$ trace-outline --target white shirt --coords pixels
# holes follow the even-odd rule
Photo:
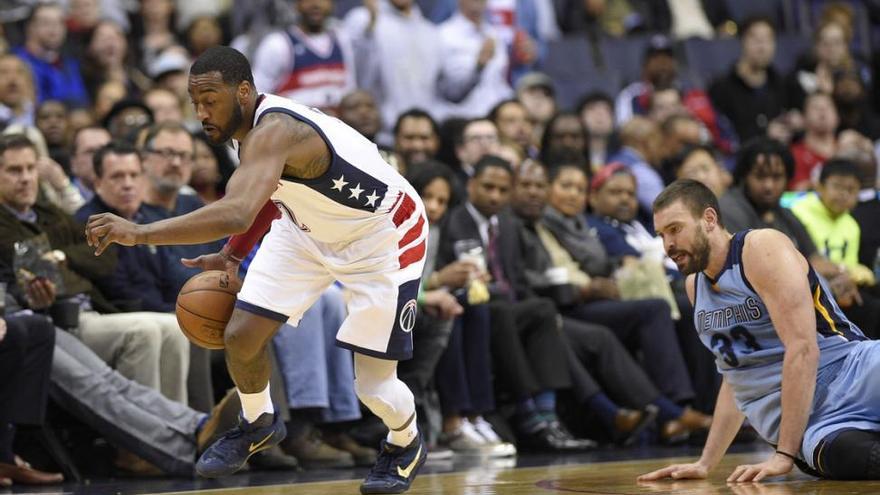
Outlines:
[[[399,114],[413,108],[420,108],[428,112],[436,119],[443,119],[442,107],[439,103],[436,90],[442,56],[436,27],[423,17],[417,6],[413,5],[409,15],[405,15],[389,4],[388,0],[380,0],[376,23],[372,31],[368,32],[369,13],[365,7],[358,7],[350,11],[343,20],[345,30],[354,43],[356,55],[358,86],[372,92],[379,103],[385,128],[393,127]]]
[[[495,105],[505,99],[512,97],[513,91],[507,80],[509,65],[507,49],[496,28],[484,21],[478,26],[463,16],[460,12],[456,12],[451,18],[440,26],[440,38],[444,54],[441,76],[446,86],[453,87],[462,87],[472,83],[476,71],[478,55],[486,38],[492,38],[495,42],[495,49],[492,57],[479,74],[479,81],[460,103],[448,103],[448,114],[465,118],[473,118],[485,116]]]

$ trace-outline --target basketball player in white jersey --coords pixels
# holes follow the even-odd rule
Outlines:
[[[189,92],[197,114],[211,142],[220,144],[232,139],[242,162],[231,178],[223,198],[192,213],[150,224],[137,225],[110,214],[91,216],[86,227],[86,236],[98,255],[112,242],[128,246],[139,244],[197,244],[234,235],[220,253],[187,261],[192,266],[236,272],[240,261],[272,223],[245,280],[225,335],[226,363],[238,389],[243,409],[240,424],[206,450],[196,465],[200,474],[211,477],[232,474],[243,466],[250,455],[281,442],[286,432],[269,396],[269,362],[266,346],[284,321],[295,324],[329,284],[339,280],[351,294],[347,318],[337,334],[337,344],[355,351],[356,390],[360,400],[390,428],[376,464],[361,486],[361,493],[400,493],[407,490],[427,455],[418,431],[412,392],[396,377],[397,360],[411,358],[413,328],[428,229],[423,206],[414,189],[381,158],[375,145],[339,120],[279,96],[256,94],[250,65],[243,55],[228,47],[210,48],[194,62],[189,75]]]

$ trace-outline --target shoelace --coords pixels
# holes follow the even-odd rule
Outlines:
[[[391,471],[392,455],[383,446],[382,450],[379,455],[377,459],[376,463],[370,471],[370,475],[371,477],[377,474],[381,474],[388,475]]]

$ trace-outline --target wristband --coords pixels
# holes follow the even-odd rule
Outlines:
[[[780,450],[776,450],[775,453],[789,458],[793,461],[798,461],[798,458],[793,455]]]

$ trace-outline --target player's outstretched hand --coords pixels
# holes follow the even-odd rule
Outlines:
[[[108,248],[110,244],[115,243],[126,246],[132,246],[136,244],[137,238],[140,231],[140,226],[111,213],[104,213],[90,216],[87,222],[85,232],[87,242],[90,246],[95,248],[95,256],[99,255]]]
[[[661,469],[641,475],[636,479],[640,482],[661,480],[666,478],[677,479],[704,479],[708,477],[708,467],[699,462],[693,463],[671,465]]]
[[[202,255],[192,259],[182,258],[181,263],[186,266],[192,268],[199,268],[204,271],[213,270],[218,270],[225,271],[232,277],[237,279],[240,262],[222,252],[223,251],[206,255]]]
[[[738,466],[728,478],[727,482],[757,482],[762,480],[767,477],[777,476],[786,474],[792,470],[793,466],[793,461],[788,457],[778,454],[774,454],[771,458],[759,464],[743,465]]]

